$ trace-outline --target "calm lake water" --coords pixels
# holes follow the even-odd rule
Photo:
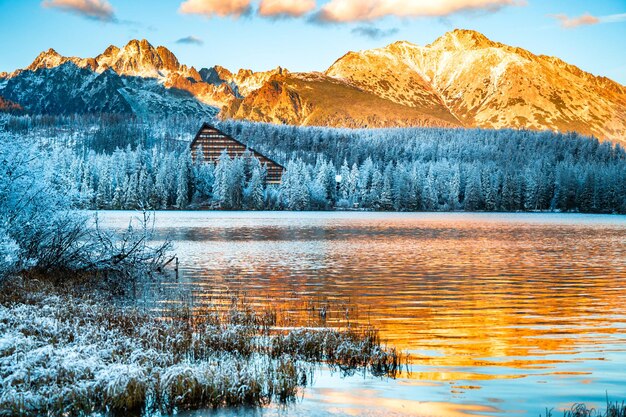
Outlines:
[[[411,374],[392,380],[360,375],[345,377],[325,371],[318,372],[314,385],[305,390],[301,401],[286,408],[274,406],[248,415],[503,415],[539,416],[548,407],[558,409],[579,401],[603,406],[606,393],[613,399],[626,400],[626,217],[566,214],[399,214],[365,213],[160,212],[155,215],[158,236],[173,239],[181,264],[179,283],[168,283],[191,293],[194,306],[228,303],[233,292],[258,305],[279,307],[289,319],[285,325],[318,325],[341,326],[351,323],[370,324],[380,329],[383,340],[411,354]],[[104,225],[123,227],[135,212],[103,212]],[[324,321],[317,312],[324,307],[329,311]],[[234,415],[231,410],[217,414]]]

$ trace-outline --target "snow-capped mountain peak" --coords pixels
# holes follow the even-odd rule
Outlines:
[[[0,84],[0,96],[19,104],[31,112],[51,114],[94,113],[132,113],[137,114],[152,113],[214,115],[225,100],[234,98],[215,87],[202,82],[199,74],[193,69],[180,64],[174,54],[162,45],[156,48],[145,39],[131,41],[122,48],[112,45],[95,58],[66,57],[52,49],[42,52],[28,68],[5,75]]]
[[[464,50],[469,49],[478,49],[496,47],[501,46],[497,43],[492,41],[481,33],[473,30],[459,29],[454,30],[446,33],[437,39],[431,44],[427,46],[434,49]]]
[[[489,128],[522,128],[541,130],[573,131],[621,141],[626,134],[626,88],[610,80],[587,73],[556,58],[536,55],[524,49],[495,42],[476,31],[458,29],[445,34],[425,47],[405,42],[395,42],[383,48],[350,53],[334,63],[325,74],[349,82],[364,90],[400,104],[422,109],[436,109],[450,113],[465,126]]]
[[[25,69],[33,71],[44,68],[53,68],[70,61],[81,68],[89,68],[94,71],[100,73],[110,68],[119,75],[136,76],[148,78],[157,78],[165,76],[170,73],[181,70],[181,66],[175,55],[165,47],[159,46],[155,48],[146,39],[129,41],[124,47],[120,48],[114,45],[109,46],[105,51],[94,58],[87,58],[67,57],[60,54],[52,48],[39,54],[33,62]]]
[[[473,30],[456,29],[443,35],[430,44],[421,46],[405,41],[398,41],[381,48],[347,53],[323,73],[292,73],[282,68],[258,72],[244,69],[232,72],[220,66],[198,70],[181,64],[170,50],[162,46],[155,47],[146,40],[132,40],[122,47],[112,45],[95,58],[65,57],[53,49],[42,52],[26,70],[18,70],[10,74],[0,74],[0,94],[28,110],[47,111],[75,111],[83,107],[91,111],[110,108],[95,103],[81,105],[86,96],[76,98],[75,107],[49,102],[55,98],[64,101],[65,89],[56,96],[45,95],[47,91],[56,91],[59,83],[71,82],[100,91],[99,98],[106,101],[106,92],[116,99],[115,109],[140,109],[142,100],[156,100],[157,91],[170,97],[183,95],[185,106],[192,102],[221,109],[221,116],[282,123],[351,127],[432,126],[451,126],[571,131],[619,141],[626,135],[626,87],[605,77],[594,76],[557,58],[534,54],[521,48],[498,43]],[[146,89],[137,98],[128,92],[140,85]],[[108,70],[106,77],[96,77]]]
[[[46,51],[41,52],[35,59],[27,68],[29,70],[35,70],[41,68],[49,68],[59,66],[62,62],[64,58],[56,51],[52,47]]]
[[[146,39],[141,40],[132,40],[121,49],[113,45],[108,48],[100,55],[95,58],[97,65],[96,71],[100,72],[107,68],[111,68],[116,72],[121,75],[148,77],[159,77],[166,73],[180,70],[180,64],[172,52],[162,46],[156,48],[150,44]]]

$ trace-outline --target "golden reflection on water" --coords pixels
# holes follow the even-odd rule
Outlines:
[[[540,383],[574,375],[590,384],[604,377],[596,364],[611,356],[626,360],[626,308],[626,220],[620,216],[596,218],[581,216],[395,215],[315,216],[252,216],[221,215],[193,218],[159,229],[176,242],[182,266],[179,286],[192,288],[195,307],[218,304],[227,305],[234,291],[245,296],[248,301],[261,307],[271,306],[285,313],[288,319],[280,325],[318,325],[343,326],[355,324],[376,326],[386,342],[410,353],[413,370],[406,381],[449,381],[451,393],[479,390],[483,381],[523,378],[532,374]],[[450,403],[440,403],[450,408],[432,414],[459,415]],[[424,413],[429,415],[432,404],[422,404]],[[323,307],[328,311],[324,320],[319,313]],[[470,413],[487,411],[479,408]]]
[[[325,325],[370,324],[380,329],[382,337],[393,345],[412,352],[413,361],[424,366],[481,367],[494,365],[518,369],[546,369],[565,359],[543,358],[548,355],[577,353],[582,345],[592,353],[594,345],[602,345],[610,335],[623,335],[626,267],[625,227],[484,222],[423,222],[402,219],[398,221],[344,221],[320,226],[283,224],[238,227],[234,226],[188,231],[187,236],[191,241],[182,261],[184,278],[193,282],[196,305],[226,302],[233,290],[242,293],[250,302],[262,306],[270,305],[289,314],[291,325],[321,325],[320,308],[327,307]],[[458,379],[456,375],[429,372],[414,374],[427,379]],[[489,378],[506,376],[484,375]]]
[[[385,415],[404,416],[437,416],[458,417],[470,415],[475,416],[485,416],[498,410],[494,407],[482,405],[461,405],[444,402],[419,401],[404,399],[381,398],[378,392],[365,390],[342,391],[333,389],[327,389],[316,392],[320,397],[320,403],[325,404],[327,411],[334,412],[333,405],[354,404],[358,406],[352,408],[344,406],[338,409],[344,414],[357,416],[370,415],[376,415],[383,411]]]

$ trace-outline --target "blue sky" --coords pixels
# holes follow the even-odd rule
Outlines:
[[[43,50],[53,48],[63,55],[90,57],[99,54],[110,44],[121,46],[131,39],[147,38],[153,45],[164,45],[173,51],[181,62],[199,68],[219,64],[233,70],[241,68],[264,70],[280,65],[294,71],[324,70],[347,51],[380,47],[397,40],[405,40],[422,45],[428,44],[447,31],[457,28],[478,30],[493,40],[527,49],[534,53],[553,55],[594,74],[607,76],[626,85],[626,0],[585,1],[573,0],[178,0],[0,0],[0,72],[27,66]],[[191,42],[176,42],[189,37]],[[259,10],[263,2],[264,9],[263,16]]]

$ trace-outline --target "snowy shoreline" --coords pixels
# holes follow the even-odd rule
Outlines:
[[[185,410],[238,406],[265,406],[272,402],[284,403],[294,401],[303,388],[312,383],[312,371],[323,363],[347,373],[365,369],[375,375],[394,376],[401,368],[402,355],[381,345],[376,332],[371,330],[289,329],[275,328],[276,314],[270,311],[257,312],[244,305],[234,305],[227,311],[190,312],[184,308],[165,317],[155,317],[130,309],[122,309],[88,298],[28,288],[28,283],[23,288],[3,291],[0,301],[0,415],[69,415],[118,414],[143,416],[172,414]]]

